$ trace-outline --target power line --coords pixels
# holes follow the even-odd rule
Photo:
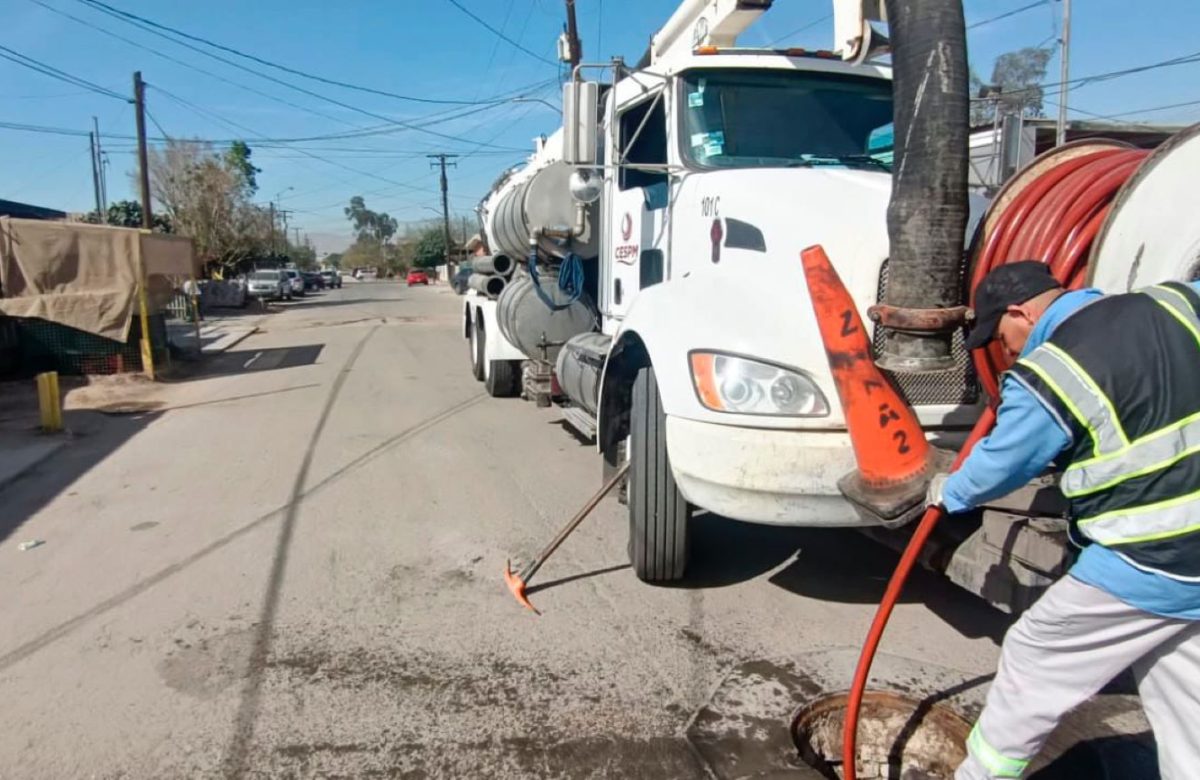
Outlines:
[[[214,79],[305,113],[309,113],[363,131],[362,136],[395,132],[395,127],[390,122],[381,127],[363,127],[339,117],[304,106],[215,73],[113,32],[92,22],[53,7],[40,0],[29,0],[39,6],[82,25],[91,30],[102,33],[127,44],[149,52],[168,61],[210,77]],[[480,101],[481,105],[492,105],[511,101],[514,94],[526,93],[533,94],[554,80],[549,80],[521,86],[509,92],[501,93],[492,101]],[[450,121],[466,114],[446,115],[453,113],[455,109],[431,114],[425,118],[431,119],[442,116],[445,121]],[[221,62],[226,61],[204,52],[200,52]],[[507,151],[498,149],[502,154]]]
[[[95,32],[101,33],[131,46],[151,53],[167,61],[251,93],[298,110],[353,127],[361,127],[342,118],[294,103],[278,96],[254,88],[223,76],[111,31],[94,23],[54,7],[40,0],[28,0],[31,2],[51,12],[75,22]]]
[[[128,98],[114,91],[101,86],[53,67],[7,47],[0,45],[0,57],[39,73],[66,83],[85,88],[93,92],[128,103]]]
[[[489,54],[488,60],[483,70],[483,74],[490,74],[493,63],[501,41],[499,38],[495,38]],[[501,31],[506,27],[514,5],[514,0],[509,0],[506,7],[505,16],[501,26]],[[480,78],[475,97],[477,98],[483,89],[484,83],[484,78]]]
[[[154,125],[164,137],[170,140],[171,138],[170,134],[166,131],[148,108],[143,108],[144,112],[150,119]]]
[[[1005,92],[1004,96],[1012,96],[1030,92],[1043,91],[1043,97],[1051,97],[1060,93],[1063,85],[1078,86],[1110,80],[1126,76],[1172,66],[1196,63],[1200,61],[1200,51],[1190,54],[1150,64],[1074,78],[1066,81],[1050,82]],[[974,101],[989,100],[993,98],[970,98]],[[1051,92],[1044,92],[1048,88],[1058,88]]]
[[[558,67],[559,63],[549,59],[530,50],[511,38],[505,35],[502,31],[498,30],[463,6],[458,0],[446,0],[452,5],[476,22],[491,32],[502,40],[531,57],[543,63]]]
[[[378,114],[290,83],[265,73],[253,69],[180,40],[140,22],[123,16],[118,12],[110,11],[96,0],[76,0],[81,3],[119,20],[179,45],[197,52],[230,66],[301,93],[338,106],[382,121],[394,125],[448,140],[469,143],[474,141],[428,129],[424,126]]]
[[[1134,115],[1200,105],[1200,99],[1181,102],[1109,114],[1101,114],[1082,109],[1074,106],[1069,107],[1070,111],[1082,114],[1096,119],[1115,120]],[[1046,103],[1057,107],[1060,104],[1046,99]]]
[[[965,29],[969,31],[1020,14],[1029,10],[1049,4],[1051,0],[1036,0],[1038,1],[999,15],[967,25]]]
[[[395,132],[395,128],[384,128],[352,133],[345,133],[289,138],[264,138],[255,142],[259,145],[277,145],[283,148],[296,148],[289,145],[317,141],[351,139],[391,132]],[[41,134],[87,137],[87,132],[75,129],[4,121],[0,121],[0,129]],[[242,139],[238,138],[222,139],[200,137],[195,139],[218,146],[225,146]],[[134,141],[136,137],[128,134],[110,133],[103,133],[101,138],[112,141]],[[495,147],[489,154],[506,154],[526,151],[515,147]],[[160,136],[147,139],[156,142],[166,142],[168,138]],[[477,142],[468,141],[469,145]]]
[[[488,102],[429,98],[400,94],[340,81],[304,71],[268,60],[213,41],[154,21],[149,19],[114,7],[98,0],[78,0],[92,6],[147,25],[214,48],[277,70],[315,81],[343,88],[405,101],[432,104],[461,105],[480,105]]]
[[[436,191],[387,178],[372,172],[359,170],[309,152],[300,151],[303,155],[327,164],[353,173],[382,181],[400,187],[417,191],[432,193]],[[253,129],[223,117],[216,113],[192,103],[157,86],[151,85],[157,92],[166,96],[193,110],[211,117],[217,121],[255,136],[261,135]]]
[[[832,18],[832,14],[827,14],[819,18],[811,21],[794,30],[776,38],[765,45],[765,48],[769,48],[784,40],[814,27]]]

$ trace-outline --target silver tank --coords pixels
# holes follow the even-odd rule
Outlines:
[[[572,168],[561,160],[561,130],[542,143],[526,165],[502,178],[482,204],[485,231],[492,251],[505,254],[516,260],[528,257],[530,236],[537,229],[563,231],[574,228],[578,218],[576,201],[571,197],[569,185]],[[550,237],[542,237],[537,246],[546,257],[560,258],[570,251],[587,260],[598,255],[598,236],[595,227],[598,216],[596,203],[586,207],[582,233],[574,236],[569,247]]]
[[[573,337],[595,329],[596,321],[593,304],[586,295],[565,308],[557,311],[551,310],[538,296],[531,280],[527,275],[515,278],[505,287],[498,300],[496,314],[498,327],[505,338],[530,359],[555,361],[563,344]],[[561,291],[554,280],[542,278],[542,288],[555,304],[564,304],[568,299],[567,294]],[[547,345],[543,354],[543,338]]]
[[[597,410],[604,365],[612,342],[612,336],[597,332],[581,333],[570,339],[559,352],[556,363],[556,376],[563,391],[574,403],[594,416]]]

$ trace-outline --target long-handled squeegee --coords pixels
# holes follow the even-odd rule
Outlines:
[[[626,461],[614,474],[584,505],[557,535],[518,574],[511,571],[511,561],[506,562],[504,578],[508,588],[516,600],[535,613],[541,614],[529,601],[526,595],[526,589],[530,580],[544,563],[591,512],[598,504],[625,476],[630,465]]]

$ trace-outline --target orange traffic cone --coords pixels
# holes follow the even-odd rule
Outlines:
[[[858,470],[839,481],[839,488],[858,508],[870,510],[876,519],[888,524],[907,522],[923,496],[933,465],[932,449],[927,442],[914,412],[877,368],[872,357],[869,336],[855,304],[822,247],[817,245],[803,249],[801,256],[812,303],[855,453]]]

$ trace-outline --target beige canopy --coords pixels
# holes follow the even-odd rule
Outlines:
[[[135,310],[138,280],[145,272],[151,313],[158,311],[166,304],[176,286],[197,272],[194,250],[190,239],[115,227],[0,217],[0,313],[17,317],[37,317],[124,342]]]

